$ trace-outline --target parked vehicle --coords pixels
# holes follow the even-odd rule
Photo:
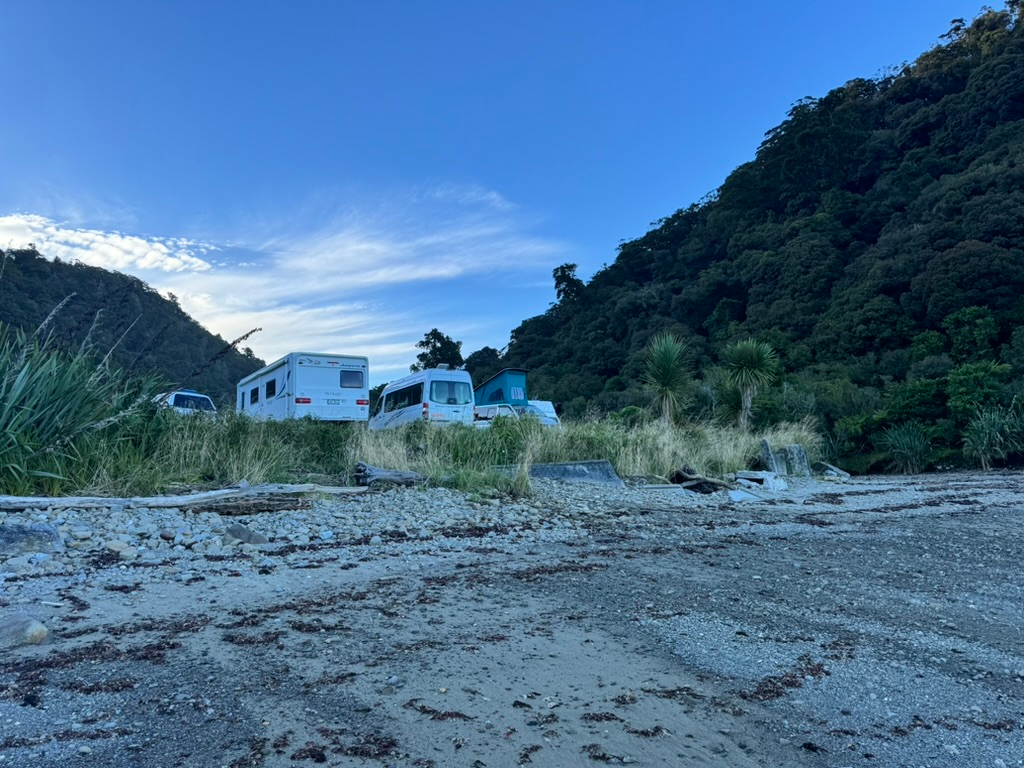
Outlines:
[[[551,401],[537,400],[529,400],[528,404],[540,410],[546,417],[554,421],[559,425],[561,425],[561,421],[556,412],[554,405]]]
[[[474,407],[474,426],[481,428],[486,428],[490,427],[493,420],[499,416],[518,420],[519,416],[515,409],[512,405],[505,403],[501,403]]]
[[[559,426],[560,422],[554,411],[553,405],[549,401],[531,401],[527,399],[526,378],[528,370],[515,368],[506,368],[493,375],[475,388],[474,393],[476,405],[474,424],[485,429],[496,416],[504,416],[516,419],[527,417],[537,418],[544,426]],[[551,407],[550,415],[536,404],[539,402]]]
[[[367,421],[369,413],[368,361],[367,357],[325,353],[293,352],[242,379],[236,387],[236,410],[255,418],[278,420],[307,417],[325,421],[344,422]]]
[[[384,389],[369,424],[371,430],[389,429],[423,419],[434,424],[473,424],[473,392],[471,375],[466,371],[452,369],[443,365],[438,367],[417,372],[388,384]]]
[[[501,416],[518,420],[526,418],[535,418],[544,426],[559,426],[560,422],[547,416],[539,409],[532,405],[515,405],[507,403],[499,403],[475,407],[475,426],[482,428],[488,428],[495,417]]]
[[[211,398],[204,394],[188,389],[181,389],[163,393],[154,397],[153,401],[160,406],[171,408],[176,412],[183,415],[200,414],[215,416],[217,410]]]
[[[526,377],[527,373],[526,369],[506,368],[495,374],[476,387],[474,391],[475,401],[478,406],[497,404],[528,405],[526,385]]]

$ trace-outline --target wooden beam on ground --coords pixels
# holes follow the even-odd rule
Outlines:
[[[242,488],[228,488],[182,495],[120,498],[112,497],[31,497],[0,496],[0,510],[96,508],[122,507],[127,508],[166,508],[197,509],[227,502],[240,502],[299,496],[305,494],[347,495],[367,492],[367,487],[348,487],[322,486],[314,484],[269,484]]]

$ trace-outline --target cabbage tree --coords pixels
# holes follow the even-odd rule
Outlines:
[[[724,350],[722,357],[730,383],[737,388],[741,397],[741,406],[738,422],[741,429],[746,430],[749,426],[753,400],[759,388],[769,385],[774,382],[780,367],[778,356],[774,349],[767,343],[749,339],[735,343]]]
[[[644,367],[640,380],[653,392],[653,404],[656,411],[660,413],[661,419],[667,424],[673,423],[674,417],[684,398],[691,381],[690,364],[687,344],[672,333],[662,333],[650,339],[645,350]]]

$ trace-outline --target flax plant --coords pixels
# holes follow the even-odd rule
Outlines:
[[[139,407],[149,394],[148,383],[130,382],[118,372],[96,362],[83,350],[71,355],[50,349],[38,334],[30,336],[0,325],[0,493],[21,493],[58,489],[80,466],[91,437],[115,424]]]

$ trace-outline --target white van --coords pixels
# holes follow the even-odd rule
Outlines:
[[[436,368],[420,371],[388,384],[382,392],[374,413],[369,422],[369,430],[379,430],[393,428],[419,420],[437,424],[459,423],[473,425],[474,399],[471,375],[466,370],[453,370],[443,365]]]
[[[293,352],[241,380],[236,387],[236,411],[260,419],[283,420],[308,416],[323,421],[346,422],[366,421],[369,416],[368,361],[367,357],[325,353]]]
[[[212,416],[216,416],[216,408],[210,396],[192,390],[183,389],[159,394],[152,399],[161,407],[167,407],[182,415],[201,414]]]

